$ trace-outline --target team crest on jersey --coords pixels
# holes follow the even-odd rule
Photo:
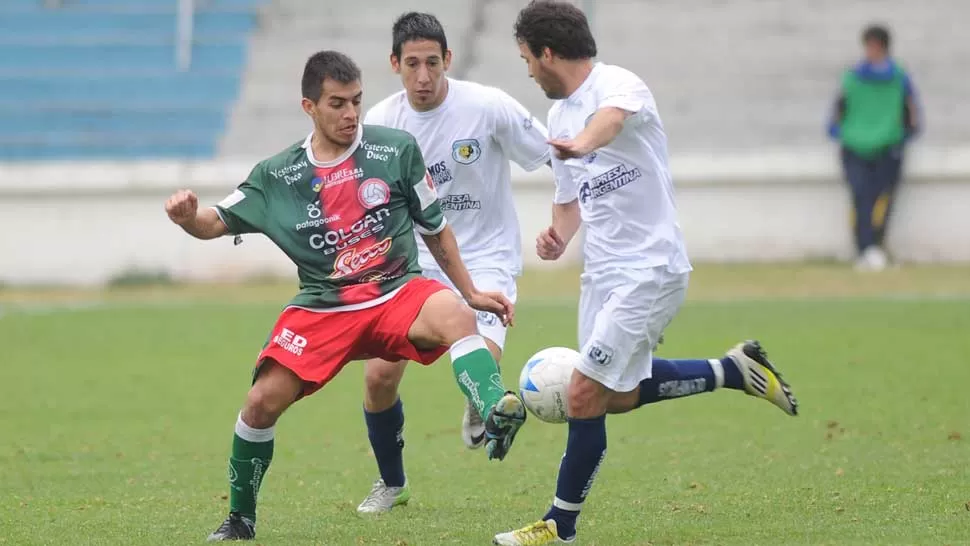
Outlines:
[[[454,142],[452,156],[455,161],[461,164],[468,165],[473,163],[478,160],[481,155],[481,150],[480,145],[477,139],[462,139]]]
[[[358,198],[362,206],[369,209],[388,203],[390,199],[390,190],[387,184],[383,180],[376,178],[371,178],[364,181],[358,190]]]

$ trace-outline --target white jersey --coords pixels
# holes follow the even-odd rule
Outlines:
[[[671,174],[668,167],[667,140],[654,98],[644,82],[632,72],[616,66],[596,63],[590,75],[572,95],[553,104],[548,115],[549,132],[556,138],[576,138],[597,110],[607,107],[615,107],[631,112],[618,136],[609,144],[582,158],[552,161],[556,182],[555,203],[567,203],[579,198],[582,219],[586,229],[584,252],[584,270],[590,273],[606,272],[616,267],[643,269],[665,266],[673,272],[686,272],[691,269],[677,217]]]
[[[548,162],[550,154],[546,129],[523,106],[502,90],[470,82],[449,79],[447,96],[442,104],[434,110],[423,112],[412,109],[404,90],[392,95],[370,109],[364,117],[364,124],[381,125],[407,131],[416,138],[437,191],[442,209],[456,236],[462,257],[468,269],[500,269],[518,276],[522,267],[520,231],[511,188],[510,159],[529,172]],[[419,264],[426,272],[440,269],[422,239],[418,236]]]

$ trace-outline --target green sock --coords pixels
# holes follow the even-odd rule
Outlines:
[[[478,410],[483,420],[487,417],[490,411],[506,393],[499,370],[498,365],[488,350],[483,338],[477,335],[465,338],[455,343],[451,348],[451,354],[453,361],[453,371],[457,382],[462,392],[473,404]]]
[[[274,447],[274,439],[263,442],[252,442],[242,439],[237,432],[233,437],[232,453],[229,459],[230,512],[237,512],[255,522],[256,518],[256,507],[259,488],[271,461]]]

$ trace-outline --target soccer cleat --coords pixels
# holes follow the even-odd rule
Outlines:
[[[798,403],[792,392],[790,387],[768,359],[766,354],[759,342],[750,340],[739,344],[727,352],[727,356],[735,362],[741,372],[746,394],[768,400],[789,415],[794,416],[798,414]]]
[[[485,421],[485,446],[489,459],[496,459],[503,460],[508,452],[518,431],[526,420],[526,409],[521,400],[512,391],[507,391],[489,413]]]
[[[230,512],[226,519],[217,530],[210,534],[207,540],[208,542],[219,541],[252,540],[255,538],[255,522],[243,516],[236,512]]]
[[[550,520],[540,521],[520,529],[496,535],[493,539],[493,544],[503,546],[539,546],[558,543],[571,543],[575,540],[575,536],[568,539],[561,539],[558,535],[557,525],[554,519],[548,519]]]
[[[357,508],[358,515],[378,515],[388,512],[394,507],[400,505],[406,505],[410,498],[410,491],[407,483],[399,487],[395,487],[387,486],[382,479],[378,479],[374,484],[370,492]]]
[[[469,401],[466,405],[464,412],[462,423],[462,439],[468,449],[477,449],[483,446],[485,442],[485,425],[475,406]]]

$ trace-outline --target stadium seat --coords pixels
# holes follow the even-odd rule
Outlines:
[[[7,0],[0,5],[0,160],[103,159],[130,159],[175,157],[212,158],[226,126],[226,120],[238,95],[250,36],[257,26],[257,11],[264,0],[196,0],[191,69],[180,73],[176,65],[176,0],[63,0],[58,8],[45,7],[45,0]]]

